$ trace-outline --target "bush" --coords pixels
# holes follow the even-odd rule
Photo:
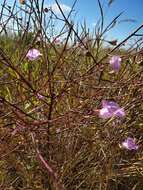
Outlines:
[[[1,27],[0,48],[0,107],[1,105],[0,117],[0,188],[6,190],[6,189],[17,190],[48,190],[53,189],[84,190],[142,190],[143,186],[143,169],[142,165],[143,159],[142,143],[143,123],[143,106],[142,101],[143,97],[142,52],[141,46],[142,42],[142,38],[135,36],[142,27],[141,26],[120,43],[116,41],[110,41],[105,38],[106,33],[113,28],[120,15],[114,18],[108,26],[104,26],[103,9],[100,1],[98,1],[101,13],[101,22],[95,29],[95,34],[90,33],[85,23],[82,26],[80,30],[72,20],[74,6],[68,15],[64,14],[58,2],[56,2],[61,12],[60,16],[55,14],[51,8],[44,8],[44,0],[39,5],[37,0],[23,1],[18,6],[14,3],[12,8],[3,0],[1,11],[2,18],[6,20]],[[125,43],[132,38],[137,40],[130,47],[124,47]],[[62,22],[61,27],[57,35],[56,26],[57,22]],[[132,142],[131,144],[127,141],[129,137]],[[113,107],[106,103],[113,104]],[[108,46],[104,45],[108,42]]]

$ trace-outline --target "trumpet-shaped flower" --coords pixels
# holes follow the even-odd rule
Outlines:
[[[32,48],[34,49],[30,49],[27,54],[26,56],[29,60],[34,61],[32,60],[37,60],[39,57],[40,56],[42,55],[38,49]]]
[[[108,119],[114,116],[119,117],[120,117],[120,118],[125,116],[125,112],[123,108],[120,108],[118,104],[117,103],[113,101],[103,100],[102,103],[102,109],[99,110],[99,116],[103,119]]]
[[[136,144],[134,139],[130,137],[129,137],[123,142],[122,143],[122,147],[128,150],[138,150],[139,146]]]
[[[118,56],[115,56],[111,57],[111,58],[109,62],[113,70],[113,71],[118,72],[120,70],[121,62],[122,59]]]

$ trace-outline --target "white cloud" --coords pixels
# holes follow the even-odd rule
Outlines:
[[[55,14],[60,14],[61,13],[56,3],[53,4],[49,6]],[[70,12],[71,11],[71,7],[68,6],[64,4],[60,4],[60,6],[63,12],[66,13]]]
[[[95,23],[92,23],[93,28],[94,27],[98,24],[94,22]]]

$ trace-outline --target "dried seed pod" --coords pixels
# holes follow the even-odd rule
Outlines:
[[[26,3],[25,0],[19,0],[19,3],[23,5]]]
[[[44,12],[47,13],[49,12],[49,9],[48,8],[44,8]]]

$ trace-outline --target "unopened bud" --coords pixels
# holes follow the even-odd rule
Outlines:
[[[114,46],[118,45],[117,44],[117,40],[112,40],[114,41],[108,41],[108,43]]]

